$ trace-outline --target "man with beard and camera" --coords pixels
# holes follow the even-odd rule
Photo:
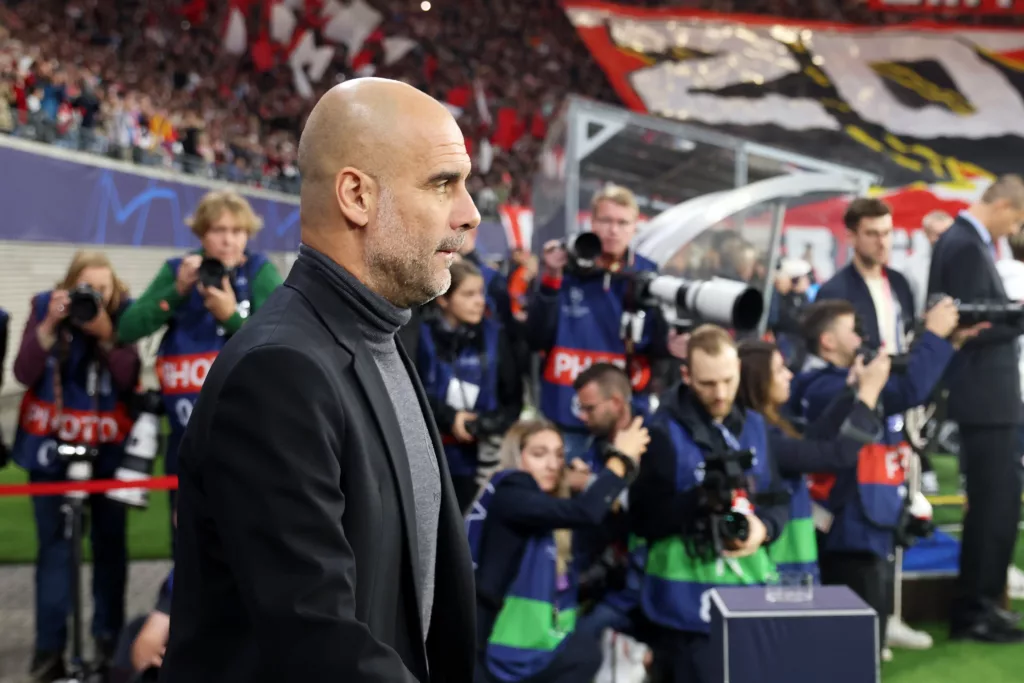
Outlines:
[[[665,395],[656,413],[649,421],[651,439],[642,471],[628,493],[631,531],[647,543],[646,573],[641,589],[641,609],[650,624],[650,643],[655,654],[654,665],[663,683],[711,683],[713,666],[709,636],[711,588],[729,584],[763,585],[776,571],[765,547],[780,536],[789,516],[787,493],[777,472],[764,417],[755,412],[742,410],[735,403],[740,381],[740,363],[735,342],[725,329],[705,324],[691,333],[682,383]]]
[[[957,589],[951,616],[951,637],[993,643],[1024,642],[1024,630],[1017,627],[1020,616],[1002,609],[1008,567],[1013,560],[1021,511],[1020,455],[1017,429],[1021,419],[1018,337],[1024,328],[1022,319],[1000,315],[997,310],[1010,302],[997,269],[997,241],[1018,234],[1024,221],[1024,179],[1017,175],[1006,175],[995,181],[971,207],[960,213],[945,234],[936,242],[932,257],[928,288],[929,296],[949,295],[963,304],[985,304],[993,314],[991,327],[967,343],[950,366],[944,381],[948,392],[948,415],[959,427],[961,468],[966,478],[967,499]]]
[[[635,329],[622,323],[629,287],[625,278],[612,279],[609,274],[657,270],[656,264],[634,252],[630,245],[636,233],[639,208],[634,194],[625,187],[607,185],[593,197],[591,210],[592,233],[600,239],[600,252],[588,273],[573,267],[572,255],[556,240],[544,245],[540,283],[529,300],[526,340],[531,349],[545,354],[540,386],[540,410],[561,428],[568,461],[585,451],[589,437],[576,409],[573,382],[580,372],[596,362],[609,362],[627,368],[639,408],[646,411],[648,403],[645,393],[651,378],[651,358],[670,355],[681,356],[676,349],[685,343],[676,331],[669,331],[657,309],[646,310]]]
[[[214,360],[227,341],[283,281],[277,269],[262,253],[248,251],[248,242],[262,225],[244,196],[228,191],[213,191],[203,197],[189,222],[192,232],[200,239],[201,249],[185,256],[168,259],[146,290],[122,316],[118,326],[120,340],[133,342],[156,333],[167,325],[158,350],[156,369],[171,429],[165,455],[165,472],[177,475],[178,446],[205,378]],[[171,506],[173,510],[175,497],[172,491]]]
[[[891,563],[898,535],[907,521],[906,470],[912,453],[903,436],[903,413],[927,400],[954,355],[955,346],[980,329],[974,328],[957,332],[958,314],[953,301],[947,298],[933,305],[924,315],[924,330],[903,362],[894,359],[891,374],[876,407],[886,420],[886,428],[872,444],[862,447],[856,465],[847,471],[811,477],[812,496],[820,505],[815,523],[819,531],[819,564],[823,584],[848,586],[879,614],[879,633],[886,634],[892,588]],[[790,414],[812,423],[832,401],[850,392],[850,369],[859,355],[871,357],[876,351],[863,349],[864,339],[856,330],[857,312],[852,302],[841,300],[826,300],[810,305],[803,320],[804,339],[810,356],[791,386]]]

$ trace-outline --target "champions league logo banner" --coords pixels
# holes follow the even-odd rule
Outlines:
[[[884,185],[871,191],[892,204],[898,231],[893,266],[913,243],[923,215],[939,208],[954,214],[975,199],[996,175],[1024,170],[1024,31],[973,29],[927,23],[867,27],[821,22],[794,22],[768,17],[667,9],[638,9],[597,2],[570,0],[564,4],[567,15],[625,105],[634,110],[713,128],[743,138],[878,174]],[[842,213],[846,202],[837,199],[796,207],[786,213],[786,231],[805,230],[800,249],[825,236],[842,246]]]

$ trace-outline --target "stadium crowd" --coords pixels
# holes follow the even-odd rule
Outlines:
[[[266,71],[257,70],[252,59],[224,54],[222,33],[230,3],[87,0],[7,0],[0,4],[0,131],[142,163],[289,192],[297,192],[296,137],[312,103],[332,84],[355,75],[375,74],[407,81],[454,107],[479,171],[471,189],[486,215],[505,202],[528,206],[534,166],[549,120],[568,91],[612,103],[618,99],[555,0],[539,0],[527,6],[512,0],[440,2],[428,13],[406,0],[372,0],[384,17],[359,54],[350,56],[340,44],[322,81],[314,84],[311,99],[296,94],[289,66],[282,59]],[[634,1],[622,4],[665,6],[873,24],[911,20],[919,17],[871,11],[858,0],[759,0],[743,4],[731,0],[677,0],[673,2]],[[393,64],[384,64],[383,39],[398,36],[416,40],[414,50]],[[260,13],[254,10],[247,19],[251,36],[260,31]],[[986,22],[991,18],[969,17],[963,21]]]

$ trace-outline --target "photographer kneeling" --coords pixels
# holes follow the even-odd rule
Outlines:
[[[478,472],[489,465],[492,472],[497,450],[493,445],[518,418],[522,407],[522,376],[505,332],[495,319],[485,317],[485,280],[480,270],[472,262],[460,261],[451,265],[451,284],[447,292],[425,309],[416,356],[416,366],[444,444],[444,448],[460,509],[465,513],[478,492]],[[479,457],[487,449],[496,454],[489,458]]]
[[[604,470],[586,491],[574,498],[569,497],[562,438],[555,425],[545,420],[522,421],[511,427],[500,449],[503,469],[494,475],[466,518],[469,541],[476,570],[477,598],[477,647],[480,659],[476,669],[476,683],[575,683],[592,680],[602,663],[601,636],[609,624],[602,613],[577,617],[579,578],[579,558],[590,555],[573,531],[591,529],[601,524],[618,496],[633,478],[650,439],[638,417],[630,427],[619,432]]]
[[[889,563],[898,536],[908,521],[905,474],[912,451],[903,438],[903,413],[926,402],[954,355],[955,347],[981,330],[982,325],[956,332],[959,316],[953,301],[947,297],[927,311],[924,318],[924,330],[905,359],[893,358],[893,372],[884,387],[876,409],[888,422],[875,441],[861,449],[856,461],[837,473],[812,477],[812,495],[824,508],[818,523],[821,578],[825,585],[847,585],[878,613],[880,633],[885,634],[891,581]],[[841,395],[850,395],[851,368],[862,351],[862,338],[856,331],[856,315],[852,304],[844,300],[828,300],[815,303],[807,309],[803,322],[804,338],[811,356],[793,383],[790,405],[791,413],[811,423],[818,419],[824,408]]]
[[[734,405],[740,381],[740,363],[735,342],[725,329],[705,324],[694,331],[689,340],[689,358],[683,370],[683,383],[667,393],[650,421],[651,440],[641,473],[629,493],[631,525],[635,534],[647,541],[648,553],[641,597],[642,614],[651,622],[650,644],[654,652],[654,665],[665,683],[712,683],[711,649],[709,645],[710,590],[720,585],[764,585],[777,571],[765,548],[781,534],[788,518],[788,498],[777,473],[764,417]]]
[[[123,315],[118,326],[119,338],[133,343],[166,327],[157,355],[157,373],[171,430],[166,450],[165,472],[177,475],[177,449],[194,405],[213,360],[229,339],[283,281],[277,269],[263,254],[248,252],[248,242],[262,224],[244,197],[229,191],[213,191],[203,197],[188,225],[201,242],[201,251],[168,260],[145,291]],[[171,508],[174,509],[174,492],[171,492]]]
[[[125,402],[138,383],[140,360],[133,346],[116,343],[116,322],[128,303],[126,287],[117,278],[106,255],[98,252],[76,252],[65,277],[55,290],[33,297],[31,313],[14,366],[14,375],[26,388],[11,456],[33,482],[66,481],[70,462],[58,453],[58,445],[86,447],[89,457],[73,464],[83,472],[75,480],[86,477],[85,462],[89,463],[93,479],[112,478],[123,456],[123,442],[132,425]],[[72,548],[65,534],[64,496],[35,496],[32,501],[37,533],[35,649],[31,672],[33,682],[48,682],[63,678],[68,616],[71,610]],[[91,514],[88,526],[91,534],[94,608],[92,630],[100,665],[109,661],[124,620],[127,561],[126,550],[126,507],[98,493],[89,497]]]

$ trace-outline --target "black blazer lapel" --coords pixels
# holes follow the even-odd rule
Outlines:
[[[959,215],[954,223],[960,226],[961,232],[966,233],[966,238],[979,245],[984,252],[987,271],[990,280],[999,297],[1004,300],[1008,300],[1001,278],[995,264],[994,255],[988,244],[984,240],[975,227],[971,222]]]
[[[415,501],[409,461],[400,426],[393,404],[377,367],[365,345],[358,343],[353,356],[354,369],[369,402],[378,429],[387,449],[388,459],[399,490],[399,502],[405,526],[407,546],[411,565],[416,611],[412,616],[418,625],[417,634],[419,641],[423,642],[422,605],[422,578],[416,567],[419,555]]]

